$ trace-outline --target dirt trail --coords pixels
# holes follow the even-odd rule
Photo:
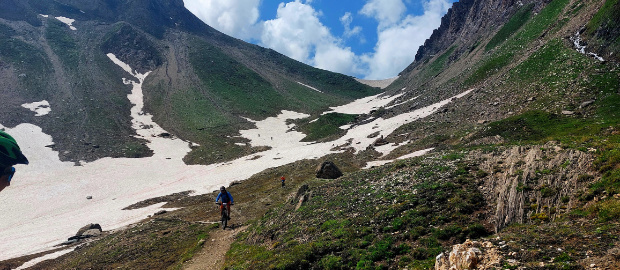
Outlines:
[[[222,269],[224,265],[226,252],[229,250],[231,244],[234,240],[235,235],[245,230],[248,226],[236,226],[234,225],[224,230],[217,229],[211,232],[205,243],[201,251],[194,255],[192,259],[185,263],[183,267],[184,270],[207,270]]]

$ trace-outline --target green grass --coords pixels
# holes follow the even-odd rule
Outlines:
[[[524,6],[515,13],[506,24],[503,25],[493,38],[489,41],[485,47],[485,51],[488,51],[503,43],[511,36],[516,32],[530,19],[532,10],[535,5],[532,3]]]
[[[105,35],[101,44],[101,49],[105,54],[109,53],[113,53],[118,57],[128,63],[132,63],[134,69],[138,69],[141,73],[143,69],[152,70],[164,62],[163,57],[153,42],[149,40],[146,36],[129,25],[125,23],[120,23],[115,25],[114,29]]]
[[[19,82],[23,85],[22,91],[31,97],[41,98],[45,88],[47,89],[49,77],[52,72],[52,65],[44,52],[29,44],[14,37],[17,33],[12,28],[0,23],[0,62],[5,62],[9,63],[15,68],[15,72],[19,77]]]
[[[589,72],[591,67],[591,60],[571,49],[565,47],[560,39],[552,40],[509,72],[509,80],[521,87],[526,87],[535,84],[545,88],[549,94],[553,93],[561,96],[570,91],[575,91],[569,86],[578,80],[579,76],[583,76],[584,70]],[[584,88],[587,87],[585,81],[580,81]]]
[[[428,66],[429,71],[430,73],[429,77],[433,77],[440,73],[445,67],[446,62],[453,53],[456,48],[456,46],[452,46],[452,47],[448,49],[445,53],[440,56]]]
[[[473,175],[465,164],[449,161],[450,165],[439,157],[432,160],[416,159],[402,162],[398,167],[384,167],[370,171],[361,171],[312,189],[314,196],[296,212],[291,204],[286,203],[271,210],[244,233],[240,235],[227,255],[226,267],[230,269],[309,269],[315,267],[331,269],[381,269],[393,267],[415,269],[432,266],[435,257],[452,243],[459,243],[468,238],[478,238],[489,233],[472,214],[483,206],[482,196],[477,190]],[[401,177],[407,181],[395,180],[394,173]]]
[[[604,28],[616,28],[620,27],[620,20],[618,20],[620,17],[620,7],[619,0],[606,0],[602,7],[598,11],[591,19],[586,26],[586,34],[593,35],[597,30]]]
[[[318,92],[296,82],[286,81],[282,84],[286,90],[286,92],[282,94],[286,97],[286,104],[288,107],[300,112],[309,113],[324,111],[330,107],[339,105],[345,103],[347,99],[341,97]]]
[[[596,134],[600,131],[601,127],[591,120],[572,118],[541,111],[529,111],[522,114],[514,116],[489,124],[487,129],[480,133],[480,137],[500,135],[511,142],[516,143],[538,143],[553,140],[558,140],[569,144],[574,143],[582,136],[592,136]]]
[[[308,135],[302,141],[315,141],[327,138],[332,138],[338,135],[346,134],[346,131],[339,128],[340,126],[345,125],[352,122],[356,117],[356,115],[336,113],[328,113],[319,117],[316,121],[300,126],[301,131]]]
[[[289,58],[271,49],[261,49],[260,53],[266,55],[266,59],[272,62],[285,72],[294,76],[304,78],[301,82],[312,86],[332,96],[345,100],[357,99],[380,93],[383,90],[358,83],[353,77],[316,68],[306,65],[298,61]]]
[[[211,92],[222,100],[222,106],[225,110],[248,117],[265,117],[274,115],[281,110],[286,108],[286,99],[272,87],[272,85],[258,74],[227,55],[219,49],[199,39],[194,39],[191,44],[190,61],[196,73],[203,83]]]
[[[504,53],[491,58],[483,62],[484,63],[471,74],[465,81],[465,85],[473,85],[477,83],[487,79],[492,75],[498,72],[510,63],[511,63],[514,57],[514,53]]]
[[[213,229],[212,226],[192,224],[184,221],[168,219],[156,219],[152,222],[140,224],[132,228],[115,235],[108,235],[93,243],[82,255],[64,257],[62,261],[59,261],[57,267],[61,269],[84,268],[98,268],[102,266],[106,268],[141,269],[179,269],[183,261],[188,260],[200,247],[197,243],[206,238],[209,230]]]
[[[491,75],[495,74],[501,70],[514,60],[514,56],[520,51],[524,50],[528,46],[556,21],[557,18],[569,1],[567,0],[555,0],[550,3],[536,16],[530,20],[523,26],[497,49],[488,59],[483,61],[465,81],[465,85],[471,86],[489,78]],[[490,46],[495,47],[499,44],[491,44]]]
[[[45,33],[46,34],[46,38],[55,54],[63,61],[64,66],[68,68],[73,70],[77,69],[79,62],[79,49],[77,44],[75,40],[71,35],[71,31],[67,25],[59,21],[55,20],[48,20],[48,26]]]

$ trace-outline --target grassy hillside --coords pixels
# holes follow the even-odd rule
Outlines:
[[[425,268],[433,265],[435,257],[445,246],[490,234],[482,224],[484,215],[476,215],[484,206],[482,197],[475,187],[477,169],[473,165],[453,161],[453,156],[410,160],[377,169],[357,172],[305,192],[312,197],[297,210],[296,206],[298,197],[294,197],[271,210],[241,235],[227,255],[227,268],[232,269],[338,269]]]
[[[620,192],[620,159],[616,150],[620,145],[619,74],[617,63],[600,61],[577,52],[566,36],[574,34],[582,24],[611,26],[609,11],[618,1],[587,1],[554,0],[536,13],[533,4],[521,6],[501,28],[472,43],[455,43],[398,80],[390,88],[392,92],[408,86],[408,98],[419,95],[424,98],[449,95],[472,88],[476,90],[471,101],[457,102],[443,113],[434,115],[424,122],[415,122],[404,126],[388,137],[387,141],[399,141],[401,136],[415,140],[394,152],[404,154],[413,149],[440,145],[446,152],[441,155],[399,162],[374,169],[353,173],[313,189],[311,199],[297,210],[297,196],[273,209],[241,235],[227,256],[227,269],[428,269],[434,265],[435,256],[467,238],[479,239],[493,233],[489,227],[495,200],[481,199],[482,184],[503,173],[501,156],[492,172],[478,169],[479,159],[467,153],[499,153],[503,148],[533,147],[556,141],[562,149],[572,149],[591,154],[594,161],[589,165],[597,176],[585,174],[579,176],[579,181],[586,183],[585,188],[566,191],[569,195],[558,198],[563,209],[548,206],[538,207],[540,200],[558,195],[558,187],[526,183],[511,187],[521,194],[538,194],[528,197],[525,222],[510,226],[483,240],[496,243],[512,241],[497,267],[512,269],[522,266],[537,268],[544,264],[547,269],[581,269],[596,261],[613,268],[619,261],[604,256],[620,243],[613,235],[619,230],[620,204],[614,196]],[[555,174],[570,165],[565,162],[557,167],[539,171],[533,179]],[[578,243],[593,245],[589,252]],[[595,234],[599,240],[591,239],[594,228],[599,228]],[[395,108],[385,115],[403,110]],[[589,12],[595,16],[577,16]],[[587,252],[598,259],[585,257]],[[539,237],[531,237],[534,230]]]
[[[445,106],[440,112],[403,126],[384,139],[401,145],[387,158],[394,158],[423,148],[436,147],[435,153],[365,170],[360,169],[374,154],[372,147],[356,155],[349,151],[323,158],[339,165],[346,175],[336,180],[315,179],[314,170],[321,160],[305,160],[263,172],[230,187],[238,203],[232,213],[246,229],[236,237],[226,256],[225,269],[433,269],[437,255],[468,239],[488,242],[497,249],[496,269],[557,269],[620,268],[620,119],[620,69],[613,56],[604,62],[576,51],[570,38],[580,31],[595,51],[599,43],[610,45],[600,51],[616,55],[618,0],[555,0],[514,6],[503,25],[496,25],[491,31],[464,38],[458,36],[441,51],[406,71],[387,91],[405,95],[394,103],[419,98],[389,109],[380,108],[375,115],[359,116],[333,113],[318,116],[315,123],[300,121],[299,129],[308,133],[306,140],[330,140],[342,133],[338,126],[376,116],[388,117],[422,107],[472,88],[472,93]],[[346,76],[320,71],[283,57],[271,50],[210,40],[201,35],[170,33],[168,37],[154,41],[147,51],[156,50],[163,59],[147,83],[148,107],[167,130],[202,144],[185,159],[192,163],[210,163],[261,150],[233,144],[244,140],[225,137],[251,125],[240,117],[265,118],[285,108],[317,115],[322,108],[377,92],[373,88],[359,87]],[[75,252],[52,261],[40,268],[110,268],[182,268],[217,228],[200,222],[217,220],[217,210],[204,208],[215,194],[160,199],[182,209],[151,218],[131,228],[105,237]],[[122,72],[105,65],[101,73],[119,77]],[[288,175],[287,188],[279,188],[278,175]],[[27,59],[28,47],[20,48],[19,59]],[[180,70],[194,70],[187,75],[178,75]],[[298,83],[318,88],[322,94]],[[12,32],[0,29],[6,38]],[[59,37],[57,47],[66,43]],[[191,59],[186,63],[175,59]]]
[[[0,52],[2,87],[11,90],[2,94],[3,99],[12,101],[3,109],[2,123],[9,126],[25,122],[31,122],[42,126],[45,132],[57,139],[55,146],[64,161],[93,160],[105,157],[144,157],[151,153],[140,140],[130,137],[135,134],[131,127],[129,110],[132,104],[126,99],[130,87],[123,84],[122,78],[127,78],[128,74],[109,60],[105,54],[112,53],[139,73],[151,72],[144,85],[145,110],[152,114],[159,125],[180,138],[200,144],[185,160],[193,164],[207,164],[226,161],[261,150],[237,145],[246,141],[230,137],[253,125],[244,118],[259,119],[277,115],[282,109],[314,114],[360,97],[378,93],[379,89],[360,84],[351,77],[310,67],[271,50],[258,47],[221,34],[203,23],[184,8],[182,1],[51,1],[30,0],[26,1],[5,1],[7,6],[16,12],[23,12],[22,17],[4,10],[0,14],[3,21],[0,25]],[[36,119],[19,105],[24,103],[44,100],[50,101],[53,117]],[[67,16],[75,20],[76,31],[54,17]],[[320,89],[320,93],[299,83]]]

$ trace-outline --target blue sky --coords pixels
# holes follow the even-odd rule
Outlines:
[[[186,8],[207,24],[228,35],[265,47],[271,48],[294,59],[316,67],[366,79],[383,79],[395,76],[412,62],[419,47],[440,24],[440,19],[457,0],[184,0]]]

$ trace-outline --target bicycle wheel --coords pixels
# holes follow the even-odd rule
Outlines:
[[[222,229],[225,229],[227,227],[228,217],[228,213],[226,209],[225,208],[222,212],[221,222],[222,226]]]

